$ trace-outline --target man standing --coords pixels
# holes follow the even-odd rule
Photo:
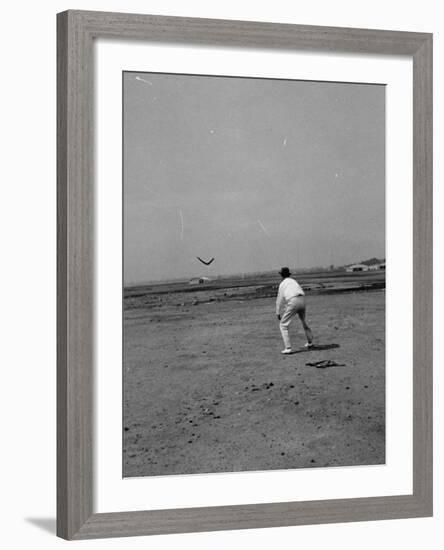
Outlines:
[[[282,267],[279,273],[283,279],[279,286],[278,294],[276,302],[276,313],[277,317],[280,322],[280,329],[284,343],[285,349],[280,353],[285,354],[289,354],[292,352],[288,328],[293,317],[297,314],[303,326],[307,340],[305,347],[308,348],[312,347],[313,336],[311,330],[307,324],[305,318],[305,296],[303,290],[296,280],[290,277],[291,273],[288,267]]]

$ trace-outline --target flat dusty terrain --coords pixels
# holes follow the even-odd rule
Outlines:
[[[297,318],[291,325],[293,347],[298,353],[281,357],[282,342],[274,310],[276,284],[249,286],[216,285],[212,288],[159,287],[125,292],[124,323],[124,477],[134,476],[377,464],[385,463],[385,296],[381,273],[370,280],[379,282],[372,289],[333,293],[323,292],[324,284],[306,280],[303,287],[321,291],[307,294],[307,320],[313,331],[317,349],[309,351],[297,350],[305,342],[302,329]],[[342,366],[320,369],[305,364],[326,359],[334,360]],[[335,279],[326,288],[342,288],[343,280]]]

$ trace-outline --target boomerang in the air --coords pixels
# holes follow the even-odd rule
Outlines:
[[[196,257],[200,262],[207,266],[208,266],[214,261],[214,257],[209,260],[208,262],[204,260],[199,257]]]

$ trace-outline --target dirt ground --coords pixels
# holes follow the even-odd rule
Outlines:
[[[381,289],[343,293],[307,295],[307,320],[313,331],[316,347],[308,352],[299,348],[306,342],[298,319],[291,324],[294,355],[281,356],[282,342],[274,310],[274,296],[255,297],[218,289],[219,300],[211,301],[217,291],[153,294],[148,298],[136,295],[125,308],[124,323],[123,473],[125,477],[155,475],[380,464],[385,462],[385,292]],[[330,359],[343,366],[316,368],[305,363]]]

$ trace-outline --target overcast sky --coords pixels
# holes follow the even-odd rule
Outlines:
[[[293,268],[348,263],[376,256],[385,258],[385,86],[141,73],[126,72],[124,78],[124,279],[125,285],[164,279],[269,270],[285,265]],[[198,262],[196,256],[216,259],[208,268]]]

